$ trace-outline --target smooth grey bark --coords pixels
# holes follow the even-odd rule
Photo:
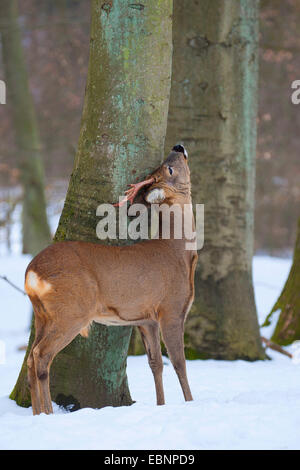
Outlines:
[[[245,0],[178,0],[174,5],[173,41],[174,45],[171,94],[166,142],[166,149],[176,142],[187,146],[191,171],[193,204],[205,204],[205,235],[204,248],[200,251],[195,283],[196,297],[186,323],[185,332],[186,356],[191,358],[241,359],[254,360],[264,358],[259,333],[252,282],[253,218],[255,169],[257,94],[258,24],[258,1],[249,2]]]
[[[55,237],[55,241],[72,240],[81,240],[98,243],[96,235],[96,209],[99,204],[117,202],[129,183],[135,182],[158,166],[163,156],[170,88],[172,42],[171,37],[171,23],[172,1],[149,0],[145,6],[116,0],[109,2],[93,0],[91,17],[90,56],[86,92],[78,148],[63,211]],[[110,327],[94,324],[87,340],[79,336],[56,357],[51,368],[51,395],[53,400],[62,405],[69,406],[74,410],[79,408],[128,405],[132,403],[127,383],[126,360],[131,331],[130,327]],[[11,396],[20,404],[27,406],[31,403],[28,391],[24,392],[24,375],[18,382]]]

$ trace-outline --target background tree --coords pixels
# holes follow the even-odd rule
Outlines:
[[[186,354],[188,358],[244,359],[251,360],[262,359],[264,355],[260,340],[252,282],[253,222],[256,133],[258,33],[258,1],[234,0],[223,1],[219,0],[178,0],[174,5],[173,40],[174,44],[172,82],[166,147],[177,141],[186,145],[189,152],[192,183],[193,203],[205,203],[205,237],[204,248],[200,251],[195,283],[196,297],[186,323]]]
[[[288,345],[297,340],[300,340],[300,217],[298,223],[297,237],[294,252],[293,263],[289,275],[282,292],[267,318],[263,326],[269,325],[273,313],[280,309],[280,315],[273,334],[271,338],[272,341],[281,345]]]
[[[20,179],[23,189],[22,214],[23,253],[36,254],[50,243],[51,236],[46,213],[46,204],[44,190],[44,172],[41,151],[41,145],[33,101],[29,87],[28,78],[22,44],[21,36],[18,24],[17,0],[1,0],[0,13],[1,17],[0,26],[5,77],[8,95],[8,101],[12,115],[18,152],[18,165],[20,172]]]
[[[300,123],[299,105],[294,105],[291,100],[291,83],[300,77],[300,37],[298,33],[300,17],[300,3],[296,0],[260,0],[259,77],[259,95],[255,215],[255,251],[288,257],[293,253],[300,200],[298,134]],[[34,101],[42,144],[46,179],[48,216],[61,213],[77,146],[88,63],[90,2],[83,0],[50,1],[46,0],[22,0],[19,4],[19,25],[22,37],[22,44],[28,70],[31,90]],[[16,181],[14,169],[17,165],[18,154],[14,140],[13,127],[8,104],[0,107],[0,183],[1,187],[0,202],[9,199],[15,202],[15,196],[20,194]],[[0,241],[7,238],[7,225],[0,227]],[[0,221],[5,220],[4,204],[0,204]],[[0,78],[4,79],[3,71],[4,67],[0,56]],[[18,205],[12,219],[16,220],[19,209]],[[0,254],[4,249],[4,242],[0,248]]]
[[[161,2],[149,0],[146,5],[125,2],[118,0],[111,2],[92,0],[89,68],[78,149],[64,207],[54,240],[81,240],[99,242],[96,236],[96,208],[100,203],[117,201],[129,182],[139,179],[160,163],[163,154],[170,86],[171,64],[171,26],[172,0]],[[109,327],[93,324],[88,340],[78,337],[56,357],[51,369],[51,395],[56,402],[66,405],[73,404],[75,409],[86,406],[96,407],[132,404],[127,384],[126,369],[126,359],[131,330],[129,327]],[[31,403],[25,379],[26,366],[24,362],[20,376],[11,397],[20,405],[27,406]]]
[[[255,221],[255,246],[256,252],[262,250],[272,255],[292,256],[296,238],[300,202],[299,135],[300,120],[299,105],[293,104],[291,97],[293,90],[291,86],[292,82],[299,79],[300,73],[300,37],[299,33],[300,15],[300,2],[296,0],[289,0],[285,2],[278,0],[261,0],[260,5],[259,99],[256,186]]]

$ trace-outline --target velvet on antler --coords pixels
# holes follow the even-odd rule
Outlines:
[[[141,188],[147,185],[149,185],[155,181],[153,177],[138,183],[128,185],[131,187],[126,191],[125,192],[125,196],[123,200],[118,203],[114,204],[114,206],[119,207],[123,206],[127,201],[129,201],[131,205],[132,204],[137,194]]]

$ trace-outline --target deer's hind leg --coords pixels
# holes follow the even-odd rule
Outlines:
[[[184,350],[184,315],[178,316],[168,314],[166,315],[162,315],[160,319],[160,326],[163,340],[167,349],[169,357],[177,375],[186,401],[192,401],[193,399],[187,378],[185,357]]]
[[[37,415],[41,413],[41,407],[40,402],[39,389],[37,380],[36,375],[34,360],[33,350],[40,340],[42,336],[42,330],[41,332],[42,325],[40,325],[35,322],[35,338],[33,343],[29,354],[27,360],[27,374],[28,382],[30,390],[33,415]]]
[[[43,305],[40,300],[37,296],[29,296],[32,303],[34,312],[34,321],[35,337],[31,347],[31,349],[27,359],[27,378],[30,390],[31,398],[31,402],[33,411],[33,415],[37,415],[41,413],[41,408],[40,395],[37,377],[36,376],[36,371],[33,351],[42,338],[43,337],[46,324],[44,314],[43,316],[44,310]]]
[[[34,361],[36,374],[40,395],[41,412],[48,414],[53,413],[50,390],[50,385],[49,381],[50,369],[51,364],[55,356],[74,339],[83,327],[82,323],[78,324],[74,323],[70,329],[70,325],[58,322],[48,324],[44,331],[43,337],[33,350]]]
[[[148,358],[148,361],[154,377],[156,392],[157,401],[157,405],[161,405],[165,404],[162,376],[163,369],[163,365],[161,352],[160,339],[159,327],[158,323],[154,322],[152,324],[143,325],[138,327],[141,335]]]

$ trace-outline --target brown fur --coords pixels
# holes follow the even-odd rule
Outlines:
[[[89,326],[93,321],[108,325],[135,325],[139,327],[154,377],[158,404],[165,404],[162,380],[162,361],[159,336],[160,329],[170,357],[181,384],[185,399],[193,400],[186,375],[183,336],[184,321],[194,297],[194,274],[197,258],[196,251],[185,251],[185,240],[171,240],[158,239],[140,242],[134,245],[121,247],[81,242],[62,242],[51,245],[36,256],[28,266],[25,276],[25,287],[34,308],[36,335],[28,360],[28,376],[31,390],[33,413],[53,413],[49,388],[49,369],[52,361],[58,352],[71,342],[78,333],[87,337]],[[187,163],[182,153],[172,152],[160,168],[153,173],[154,183],[147,189],[148,193],[154,188],[163,188],[166,196],[165,202],[169,204],[177,203],[182,205],[191,203],[190,194],[190,176]],[[169,164],[173,169],[173,175],[169,176],[168,169]]]

